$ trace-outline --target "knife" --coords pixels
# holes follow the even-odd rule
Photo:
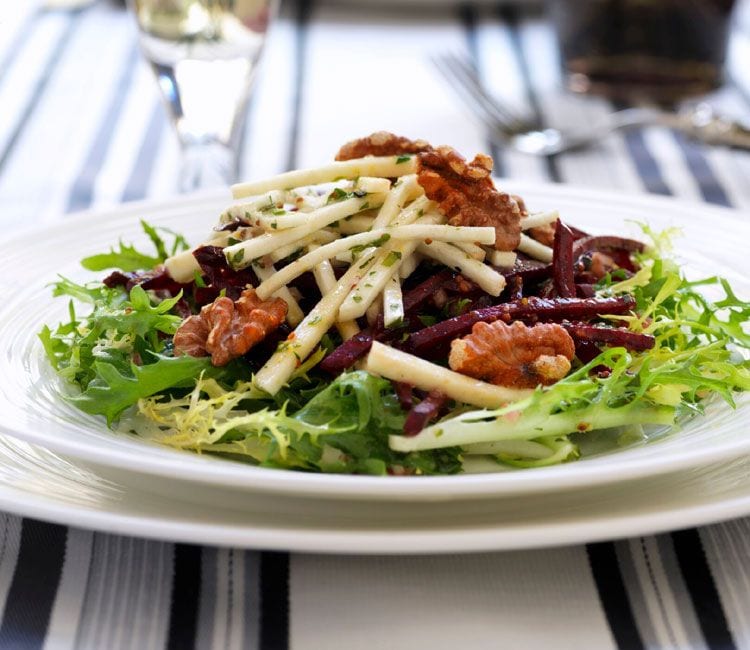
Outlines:
[[[700,142],[713,145],[720,145],[745,149],[750,149],[750,128],[739,122],[718,114],[711,106],[705,103],[701,103],[674,113],[660,113],[659,123],[678,130],[684,133],[689,137]]]

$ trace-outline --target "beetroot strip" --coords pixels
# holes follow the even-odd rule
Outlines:
[[[444,393],[435,390],[430,392],[421,402],[413,406],[409,412],[405,421],[403,431],[406,436],[413,436],[418,434],[428,423],[436,418],[441,410],[448,400],[448,398]]]
[[[589,298],[594,297],[596,293],[595,286],[590,283],[576,283],[576,296],[584,298]]]
[[[397,397],[402,409],[409,412],[413,407],[413,386],[408,383],[396,381],[392,382]]]
[[[419,356],[427,356],[431,358],[443,352],[447,343],[454,339],[467,334],[476,322],[491,322],[502,319],[507,322],[515,320],[548,321],[579,320],[605,314],[624,314],[635,307],[635,301],[630,295],[605,298],[557,298],[548,299],[531,297],[473,311],[436,324],[413,333],[409,338],[407,348]]]
[[[585,341],[595,343],[602,343],[614,346],[621,346],[634,351],[645,351],[653,348],[656,340],[651,335],[634,332],[621,328],[609,327],[577,322],[571,323],[562,323],[563,326],[576,341]]]
[[[403,299],[404,312],[409,312],[418,307],[431,297],[437,289],[453,278],[454,273],[447,269],[445,269],[428,278],[408,291],[404,292]]]
[[[558,221],[555,230],[553,249],[553,282],[558,295],[563,298],[576,297],[576,289],[573,264],[574,262],[573,256],[574,238],[572,231],[563,223]]]
[[[364,330],[343,343],[321,361],[320,368],[326,372],[337,375],[353,365],[357,360],[369,352],[373,342],[373,335],[369,331]]]
[[[574,341],[576,355],[582,363],[587,364],[599,355],[601,351],[597,344],[590,340],[583,340],[573,336],[572,337]]]
[[[568,227],[571,231],[576,241],[590,236],[587,232],[581,230],[573,226],[568,226]]]
[[[509,272],[504,274],[506,281],[509,281],[514,278],[519,277],[526,282],[540,282],[549,278],[552,272],[552,264],[530,267],[518,267]]]
[[[154,269],[149,271],[133,272],[123,272],[116,270],[112,272],[102,280],[104,285],[110,288],[123,287],[129,292],[134,286],[139,285],[145,290],[164,291],[168,292],[170,296],[175,297],[181,290],[185,291],[190,288],[192,283],[181,284],[175,281],[169,274],[163,266],[159,265]]]
[[[613,250],[623,250],[629,252],[642,252],[646,246],[641,242],[633,239],[615,236],[588,236],[580,239],[576,241],[573,247],[573,258],[576,259],[585,252],[590,251]]]

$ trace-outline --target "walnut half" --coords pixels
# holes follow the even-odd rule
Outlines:
[[[203,307],[200,314],[191,316],[182,323],[175,334],[173,340],[175,354],[182,353],[197,357],[210,355],[213,366],[223,366],[233,359],[242,356],[284,322],[288,308],[286,302],[278,297],[264,302],[258,298],[254,289],[250,288],[243,291],[239,299],[234,301],[227,297],[219,297],[212,303]]]
[[[529,327],[520,322],[508,325],[500,320],[490,323],[482,322],[475,324],[470,335],[452,342],[449,360],[450,368],[460,373],[498,385],[522,388],[532,388],[540,384],[549,386],[564,377],[570,370],[575,351],[573,339],[561,326],[556,324],[539,324]]]
[[[520,224],[521,212],[517,203],[509,194],[500,192],[495,187],[491,177],[493,162],[489,156],[478,153],[472,161],[468,161],[452,148],[447,146],[441,146],[436,149],[419,154],[418,181],[423,188],[427,197],[438,203],[441,212],[448,217],[448,224],[456,226],[490,226],[496,229],[495,249],[505,251],[513,251],[520,242]]]
[[[469,162],[454,149],[448,146],[433,147],[424,140],[413,140],[380,130],[366,137],[351,141],[342,146],[335,159],[341,161],[373,155],[379,156],[407,154],[417,154],[418,181],[428,198],[438,203],[440,211],[448,218],[448,224],[456,226],[490,226],[496,229],[495,249],[503,251],[511,251],[516,249],[520,242],[520,227],[521,209],[515,197],[497,190],[491,178],[493,163],[492,158],[484,154],[478,154]]]
[[[388,156],[419,153],[431,149],[431,145],[423,140],[413,140],[384,131],[379,131],[365,137],[348,142],[341,147],[335,159],[341,161],[361,158],[369,155],[378,156]]]

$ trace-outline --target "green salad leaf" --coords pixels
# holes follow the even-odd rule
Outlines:
[[[164,261],[168,257],[189,247],[184,237],[166,228],[159,228],[149,225],[145,220],[140,221],[143,230],[153,245],[156,253],[152,255],[138,251],[133,245],[119,242],[117,249],[111,248],[109,252],[89,256],[80,261],[83,267],[92,271],[100,271],[111,268],[115,268],[128,272],[147,269],[151,269]],[[160,233],[170,236],[172,240],[169,248]]]
[[[502,463],[536,465],[553,457],[556,461],[576,458],[575,449],[560,457],[569,433],[636,425],[672,425],[680,418],[702,412],[706,396],[716,394],[734,408],[736,392],[750,389],[750,337],[746,328],[750,318],[750,303],[737,297],[724,279],[713,277],[691,282],[684,278],[675,262],[660,257],[660,248],[652,247],[639,258],[640,272],[620,283],[606,277],[598,287],[601,294],[633,293],[638,307],[636,315],[608,317],[632,330],[655,336],[655,348],[634,354],[620,347],[606,349],[594,359],[552,386],[538,389],[528,398],[496,410],[475,410],[458,414],[423,430],[415,437],[391,436],[391,447],[406,452],[461,445],[467,453],[493,453]],[[519,456],[517,441],[537,441],[548,446],[550,438],[558,441],[548,454]],[[712,301],[705,295],[707,289],[721,297]]]
[[[206,358],[197,358],[188,356],[170,357],[158,356],[154,362],[143,365],[132,364],[127,371],[120,370],[116,364],[94,360],[93,367],[94,376],[81,394],[69,398],[70,402],[85,412],[96,415],[104,415],[110,425],[128,408],[136,404],[138,400],[174,388],[189,388],[194,386],[196,375],[209,369],[210,361]]]
[[[388,448],[388,435],[402,430],[405,416],[392,390],[390,382],[362,371],[343,374],[318,393],[302,408],[291,414],[286,407],[274,409],[268,407],[269,397],[249,382],[239,382],[231,389],[224,389],[218,381],[202,377],[189,395],[167,399],[156,396],[140,400],[136,413],[121,423],[124,429],[181,449],[217,453],[267,466],[327,472],[382,475],[399,469],[409,473],[432,474],[455,473],[461,469],[459,450],[454,449],[403,456]]]
[[[68,321],[59,325],[55,331],[45,326],[39,336],[51,364],[65,378],[81,387],[82,393],[70,399],[76,406],[89,413],[105,415],[110,424],[127,408],[136,403],[138,399],[175,387],[193,387],[196,376],[211,366],[209,360],[189,357],[174,358],[169,355],[168,336],[174,334],[182,319],[169,313],[180,296],[155,303],[140,286],[133,287],[129,294],[120,289],[110,289],[101,284],[81,285],[63,278],[54,285],[54,295],[68,295],[93,305],[93,311],[80,319],[71,300]]]
[[[85,412],[106,417],[108,424],[180,449],[215,454],[263,466],[319,472],[370,474],[450,474],[488,458],[511,467],[543,467],[579,458],[578,440],[593,430],[631,441],[642,435],[642,426],[669,427],[703,410],[708,396],[715,395],[734,407],[737,391],[750,390],[750,303],[737,297],[727,281],[718,277],[687,281],[677,264],[664,255],[669,237],[644,229],[654,242],[638,259],[640,270],[628,279],[619,273],[604,277],[596,287],[598,295],[631,294],[638,308],[632,314],[608,317],[613,324],[655,337],[653,349],[639,353],[611,346],[552,386],[536,389],[529,397],[498,409],[475,409],[462,405],[415,436],[402,436],[406,416],[390,381],[361,371],[347,372],[332,380],[315,367],[333,346],[328,335],[275,396],[268,395],[251,382],[251,362],[240,358],[219,369],[207,357],[173,356],[172,337],[183,318],[172,313],[181,295],[164,300],[136,285],[130,292],[97,284],[78,284],[62,277],[54,286],[53,295],[71,297],[68,320],[53,330],[46,326],[39,335],[51,364],[63,378],[81,388],[69,401]],[[115,267],[128,271],[151,268],[187,245],[182,236],[141,223],[155,250],[152,256],[120,242],[118,249],[83,261],[92,270]],[[89,304],[91,312],[82,317],[76,313],[75,302]],[[165,232],[173,237],[170,246],[163,239]]]

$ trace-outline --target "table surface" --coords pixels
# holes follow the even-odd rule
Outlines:
[[[292,648],[296,649],[421,648],[750,648],[750,527],[748,519],[662,535],[549,550],[438,557],[339,557],[189,546],[96,533],[0,514],[0,648]],[[467,154],[488,150],[500,176],[673,196],[750,209],[750,153],[698,146],[663,128],[647,128],[605,138],[596,148],[547,159],[531,158],[492,146],[429,64],[429,53],[450,50],[469,52],[486,84],[513,105],[556,126],[584,126],[614,110],[606,100],[572,96],[561,90],[555,41],[543,16],[520,6],[418,4],[389,8],[359,4],[317,5],[303,0],[285,5],[272,30],[248,118],[242,157],[242,177],[254,178],[327,161],[342,142],[380,128],[451,145]],[[7,233],[25,226],[58,222],[72,211],[173,194],[178,151],[151,74],[139,58],[133,26],[121,6],[100,2],[79,10],[46,9],[29,1],[0,7],[0,231]],[[730,56],[731,83],[711,100],[727,113],[747,117],[750,112],[750,38],[740,16]]]

